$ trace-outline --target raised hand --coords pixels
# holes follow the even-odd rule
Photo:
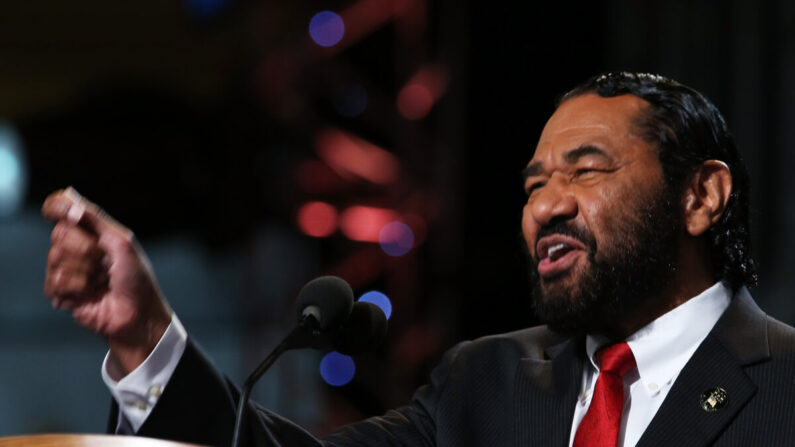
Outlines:
[[[75,320],[81,325],[101,335],[109,343],[111,358],[125,375],[143,362],[163,335],[171,320],[171,311],[160,290],[149,261],[131,231],[106,214],[96,205],[83,198],[72,187],[49,194],[42,207],[42,213],[45,218],[56,223],[51,236],[51,247],[48,255],[44,290],[54,307],[71,312]]]

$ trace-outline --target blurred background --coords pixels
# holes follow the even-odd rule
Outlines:
[[[4,3],[0,21],[0,397],[0,435],[40,432],[104,432],[110,396],[99,377],[105,343],[73,324],[69,316],[52,310],[41,292],[50,226],[39,217],[39,207],[48,192],[71,185],[135,231],[151,259],[166,294],[188,331],[238,384],[293,325],[295,294],[306,281],[323,274],[336,274],[351,282],[357,297],[377,302],[390,313],[388,339],[377,352],[351,359],[311,352],[293,352],[283,357],[254,390],[256,400],[318,433],[407,402],[444,350],[459,340],[533,325],[518,227],[524,198],[520,174],[558,95],[597,72],[612,70],[658,71],[704,92],[721,108],[736,136],[752,176],[754,252],[760,267],[760,285],[752,292],[762,307],[776,318],[794,324],[795,206],[795,150],[795,3],[784,0],[639,1],[599,0],[581,3],[406,0],[285,1],[233,0],[145,0],[130,2],[40,0]]]

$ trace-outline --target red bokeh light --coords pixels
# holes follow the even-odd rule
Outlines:
[[[393,154],[375,145],[353,135],[338,129],[328,128],[319,132],[316,138],[317,153],[331,168],[342,174],[351,174],[379,185],[387,185],[397,180],[400,171],[399,162]]]
[[[388,209],[364,206],[352,206],[341,213],[340,220],[340,228],[343,234],[350,239],[358,241],[369,242],[378,242],[381,229],[387,224],[397,218],[397,213]]]
[[[398,109],[402,116],[410,120],[417,120],[425,117],[430,111],[434,102],[433,94],[424,86],[420,84],[408,84],[402,88],[398,95],[397,102]]]
[[[306,203],[300,207],[297,213],[297,222],[300,229],[306,234],[313,237],[327,237],[334,233],[337,227],[337,220],[338,214],[336,209],[331,205],[324,202],[315,201]]]
[[[408,81],[398,94],[397,101],[397,108],[401,115],[410,120],[417,120],[425,117],[430,111],[434,105],[444,94],[447,88],[449,79],[448,72],[444,67],[435,65],[430,65],[422,68],[415,73]]]

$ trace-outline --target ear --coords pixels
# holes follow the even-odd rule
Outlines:
[[[717,160],[707,160],[693,173],[685,190],[683,200],[685,222],[688,233],[693,236],[699,236],[720,219],[726,208],[732,189],[732,178],[729,168],[724,162]]]

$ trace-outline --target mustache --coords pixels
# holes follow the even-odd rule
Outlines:
[[[560,220],[549,224],[540,228],[536,236],[535,244],[541,239],[541,238],[556,234],[564,235],[577,240],[589,248],[591,253],[595,253],[596,249],[596,241],[591,232],[585,228],[578,225],[571,221],[564,221]]]

